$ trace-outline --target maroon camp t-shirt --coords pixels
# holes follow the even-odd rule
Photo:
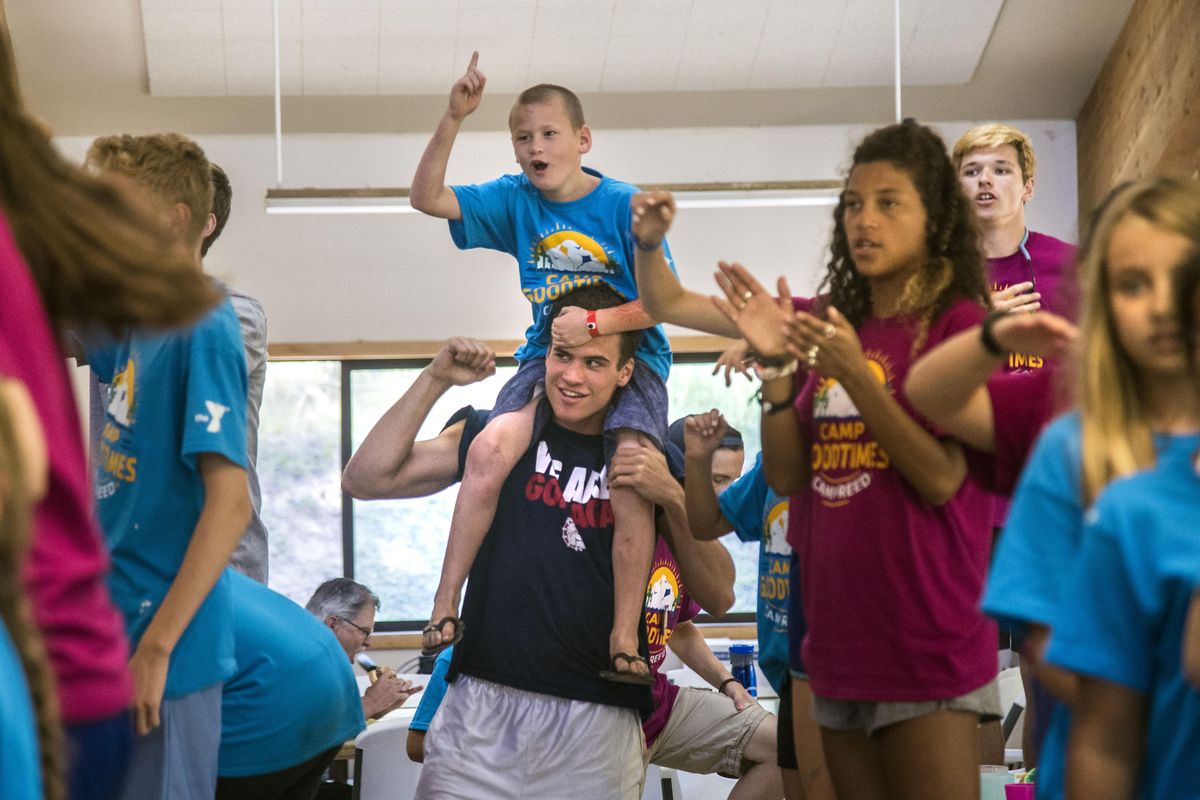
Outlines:
[[[679,688],[670,683],[660,668],[666,657],[669,639],[678,625],[696,617],[702,609],[688,595],[681,578],[679,567],[665,539],[658,537],[648,583],[644,610],[649,652],[649,660],[654,682],[652,688],[654,712],[642,722],[647,748],[651,746],[668,722]]]
[[[788,539],[796,551],[808,630],[801,649],[814,693],[827,698],[864,701],[926,701],[956,697],[978,689],[996,676],[996,627],[979,609],[990,548],[992,500],[970,474],[950,501],[937,507],[924,500],[902,475],[864,421],[849,394],[837,380],[812,372],[801,376],[795,411],[811,445],[812,475],[807,490],[792,497]],[[872,374],[911,417],[936,436],[942,433],[916,414],[901,392],[909,367],[921,354],[948,338],[979,323],[985,309],[962,298],[930,324],[922,346],[913,353],[917,324],[912,318],[868,319],[857,331]]]

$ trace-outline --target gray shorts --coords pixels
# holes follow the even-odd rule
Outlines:
[[[982,722],[1001,719],[998,680],[994,679],[983,686],[964,695],[946,700],[915,702],[876,702],[839,700],[812,696],[812,710],[814,719],[821,727],[837,730],[865,729],[868,736],[872,736],[884,727],[944,710],[962,711],[977,714]]]
[[[665,384],[659,375],[636,358],[633,375],[627,386],[617,389],[614,402],[610,407],[604,423],[606,459],[611,459],[616,431],[623,429],[635,430],[648,436],[659,450],[664,450],[667,433],[668,398]],[[489,418],[521,409],[531,400],[544,396],[545,358],[535,358],[521,363],[516,374],[501,388]],[[538,435],[549,417],[548,404],[541,403],[536,412],[533,435]]]
[[[499,800],[506,797],[533,800],[562,800],[566,798],[611,798],[619,800],[638,800],[642,794],[645,772],[642,755],[644,741],[638,714],[634,710],[538,694],[462,675],[450,686],[426,736],[425,759],[416,793],[416,800]]]
[[[745,749],[760,725],[772,715],[756,702],[738,713],[732,700],[725,695],[706,689],[683,687],[679,692],[665,727],[644,756],[645,762],[696,774],[717,773],[730,778],[739,778],[750,765],[742,763]]]
[[[145,736],[135,736],[120,799],[128,800],[212,800],[216,789],[221,723],[222,683],[174,699],[164,700],[160,708],[160,725]]]

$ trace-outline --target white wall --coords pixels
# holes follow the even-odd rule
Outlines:
[[[459,334],[498,339],[519,338],[529,318],[528,305],[519,294],[516,270],[508,256],[484,251],[459,252],[451,243],[445,223],[418,215],[318,216],[266,216],[262,205],[265,189],[275,185],[275,150],[272,136],[206,136],[199,139],[207,154],[227,170],[234,188],[233,214],[222,237],[209,254],[207,269],[263,301],[269,316],[271,341],[426,340]],[[842,178],[855,142],[870,129],[859,125],[762,128],[606,130],[594,132],[595,145],[584,164],[633,183],[829,179]],[[718,259],[739,259],[764,280],[787,274],[796,293],[811,291],[818,281],[831,227],[831,208],[683,211],[670,238],[684,284],[707,293],[713,286],[711,274]],[[284,135],[284,185],[288,187],[407,186],[427,138],[423,135]],[[1030,227],[1074,242],[1077,236],[1075,124],[1067,119],[1014,121],[1033,138],[1038,156],[1037,193],[1028,210]],[[501,132],[462,133],[447,173],[449,182],[477,182],[516,170],[507,135]],[[90,139],[71,137],[59,142],[69,157],[80,158]],[[935,125],[949,144],[973,123],[952,122]]]

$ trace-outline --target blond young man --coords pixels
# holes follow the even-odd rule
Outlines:
[[[1075,246],[1048,235],[1027,230],[1024,206],[1033,198],[1035,190],[1036,158],[1032,143],[1027,135],[1014,127],[999,123],[989,123],[971,128],[955,143],[952,154],[962,187],[977,215],[996,308],[1011,311],[1035,311],[1042,307],[1071,318],[1071,269],[1075,256]],[[1010,372],[1041,368],[1043,359],[1014,354],[1008,366]]]
[[[220,731],[221,685],[235,669],[231,603],[225,566],[249,518],[246,464],[246,366],[236,315],[226,299],[189,329],[175,332],[140,332],[88,349],[88,361],[98,378],[109,385],[97,462],[95,488],[99,520],[113,560],[109,588],[124,617],[133,653],[129,664],[135,683],[134,715],[137,731],[123,798],[212,799],[215,789]],[[211,167],[200,147],[182,135],[164,134],[149,136],[111,136],[94,141],[86,161],[92,169],[118,176],[146,203],[162,211],[182,248],[200,270],[200,251],[212,202]]]

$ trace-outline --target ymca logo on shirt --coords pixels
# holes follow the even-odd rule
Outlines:
[[[222,404],[209,400],[204,401],[207,413],[196,413],[193,418],[195,422],[203,424],[207,423],[205,430],[208,433],[219,433],[221,430],[221,421],[223,417],[231,408]]]
[[[820,378],[813,400],[812,486],[824,505],[832,508],[846,505],[850,499],[870,486],[873,472],[890,467],[890,457],[868,432],[859,412],[846,389],[834,378]],[[871,349],[864,352],[871,374],[889,393],[893,393],[894,371],[887,354]]]

